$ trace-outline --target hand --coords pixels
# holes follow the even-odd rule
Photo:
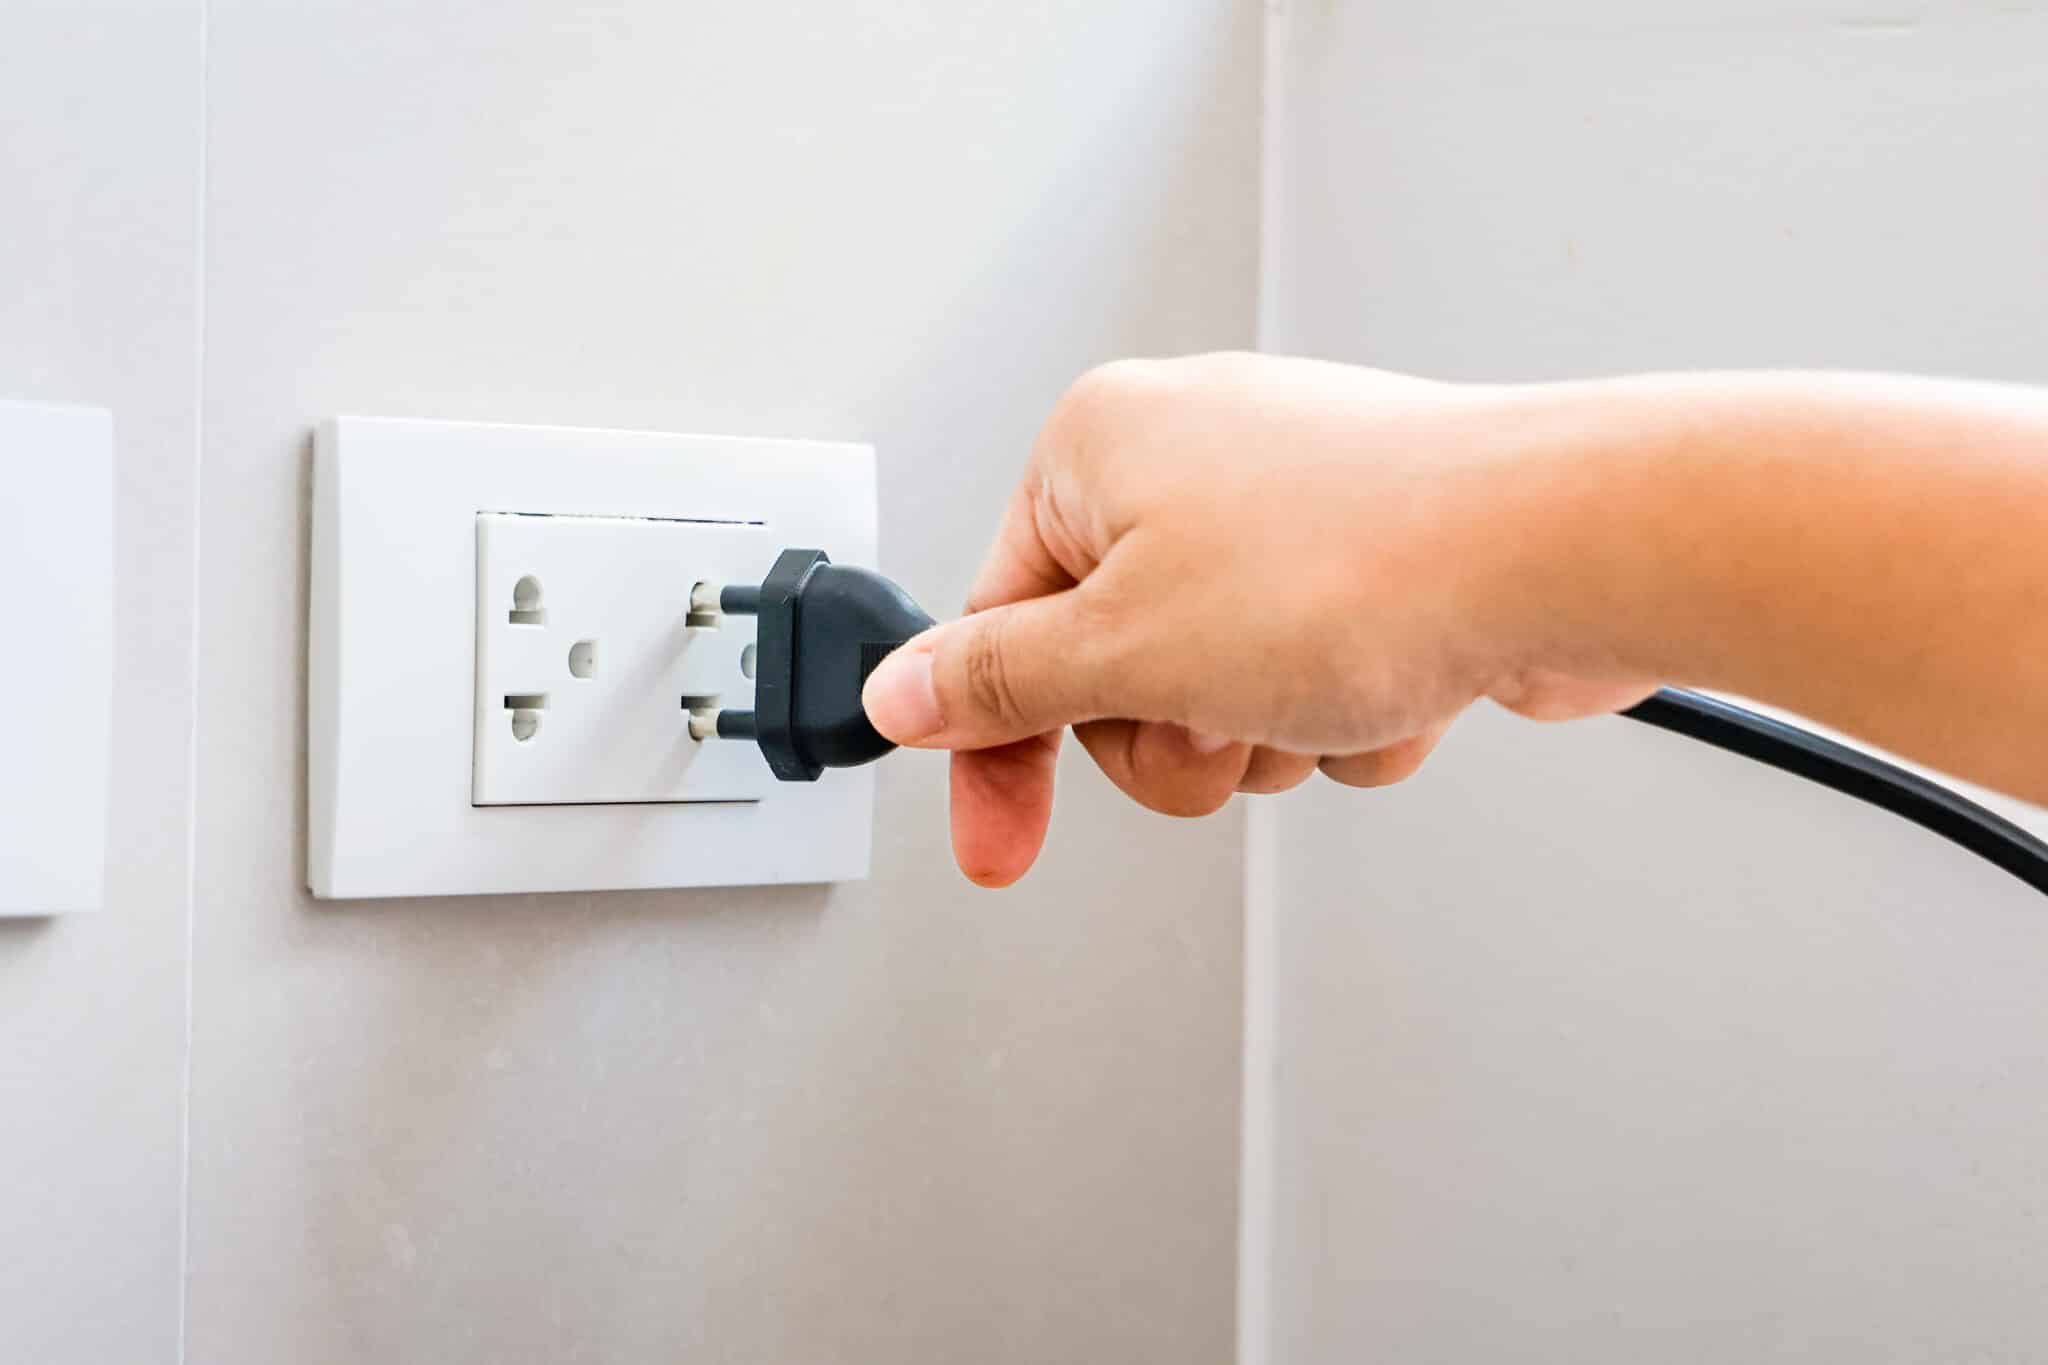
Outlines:
[[[1102,770],[1127,794],[1155,811],[1188,816],[1212,813],[1235,792],[1280,792],[1318,769],[1349,786],[1381,786],[1412,774],[1462,707],[1487,693],[1528,714],[1555,718],[1618,709],[1649,693],[1652,684],[1605,660],[1574,660],[1542,639],[1540,602],[1520,564],[1524,454],[1514,436],[1512,391],[1459,387],[1320,362],[1221,354],[1164,362],[1120,362],[1089,373],[1066,394],[1045,425],[961,620],[935,628],[894,653],[868,681],[863,702],[877,729],[900,744],[953,750],[953,847],[962,870],[981,885],[1006,886],[1027,871],[1045,839],[1060,734],[1069,724]]]

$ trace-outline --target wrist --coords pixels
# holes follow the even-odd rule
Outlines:
[[[1501,676],[1562,675],[1590,682],[1699,682],[1698,661],[1673,650],[1672,614],[1684,605],[1678,589],[1689,581],[1685,558],[1708,531],[1694,484],[1708,434],[1675,384],[1653,377],[1515,386],[1489,391],[1480,398],[1487,430],[1479,557],[1489,605],[1482,611]]]

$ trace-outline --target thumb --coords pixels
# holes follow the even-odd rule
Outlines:
[[[979,612],[926,631],[890,654],[865,682],[862,705],[877,730],[896,743],[924,748],[978,749],[1007,744],[1100,716],[1102,670],[1089,662],[1101,656],[1101,639],[1091,639],[1079,606],[1079,588]]]

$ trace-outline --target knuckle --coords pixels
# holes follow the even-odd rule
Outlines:
[[[1196,779],[1178,775],[1170,777],[1140,774],[1134,776],[1125,789],[1128,795],[1148,809],[1166,816],[1187,819],[1201,818],[1215,813],[1236,793],[1234,782]]]
[[[1343,785],[1359,788],[1375,788],[1393,785],[1406,779],[1419,770],[1429,751],[1427,744],[1409,742],[1366,753],[1325,758],[1319,766],[1326,775]]]
[[[962,679],[968,705],[976,715],[1007,729],[1016,727],[1024,721],[1024,712],[1007,663],[1006,629],[999,615],[990,617],[985,627],[969,636],[962,660]]]
[[[1357,788],[1368,788],[1384,785],[1379,773],[1378,757],[1375,753],[1325,758],[1320,765],[1321,771],[1328,777],[1341,785]]]
[[[1290,790],[1305,780],[1317,767],[1314,759],[1262,748],[1255,751],[1238,786],[1238,790],[1250,794],[1269,795]]]
[[[1106,714],[1133,715],[1152,711],[1160,662],[1155,651],[1147,651],[1138,637],[1140,622],[1130,605],[1118,594],[1087,582],[1067,594],[1062,619],[1058,688],[1065,699],[1076,706]]]
[[[1133,786],[1141,802],[1159,813],[1180,818],[1200,818],[1214,813],[1234,796],[1242,769],[1239,765],[1219,766],[1219,758],[1191,759],[1184,747],[1186,740],[1177,733],[1178,727],[1150,727],[1155,741],[1134,745]],[[1160,738],[1173,731],[1171,740]]]
[[[1119,593],[1085,583],[1071,593],[1069,621],[1074,644],[1081,650],[1087,651],[1107,666],[1115,667],[1124,662],[1120,657],[1126,647],[1131,614],[1130,608]]]
[[[1151,362],[1125,359],[1101,364],[1087,371],[1072,383],[1055,406],[1051,426],[1071,437],[1079,437],[1117,420],[1155,384]]]
[[[1178,362],[1190,381],[1206,385],[1235,385],[1251,379],[1262,364],[1270,363],[1270,359],[1255,352],[1225,349],[1184,357]]]
[[[1224,806],[1236,792],[1234,784],[1210,784],[1191,788],[1182,793],[1174,808],[1168,814],[1184,818],[1201,818],[1214,814]]]

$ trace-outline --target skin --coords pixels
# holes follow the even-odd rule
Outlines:
[[[1082,377],[1046,421],[961,619],[935,628],[894,654],[868,681],[863,703],[880,732],[905,745],[952,750],[953,839],[960,868],[980,885],[1006,886],[1026,872],[1045,841],[1060,737],[1068,727],[1119,788],[1150,809],[1186,817],[1212,813],[1235,793],[1284,791],[1318,771],[1351,786],[1381,786],[1413,774],[1461,710],[1486,697],[1528,717],[1555,720],[1614,712],[1664,684],[1721,689],[1774,703],[1923,762],[2035,801],[2048,802],[2048,393],[2012,387],[1859,375],[1698,373],[1528,386],[1462,386],[1307,360],[1230,354],[1114,363]]]

